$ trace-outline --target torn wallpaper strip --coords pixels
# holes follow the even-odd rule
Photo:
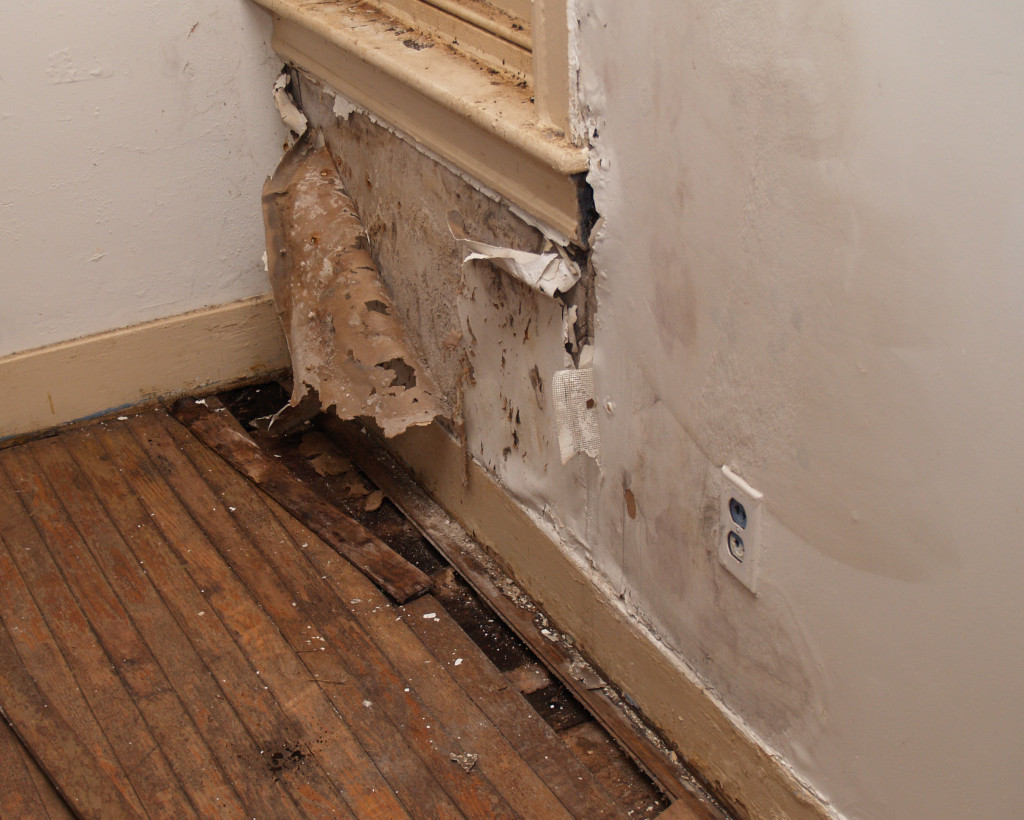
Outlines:
[[[264,187],[263,200],[270,278],[277,310],[284,327],[292,360],[294,386],[289,408],[314,400],[343,419],[372,418],[389,438],[412,426],[429,424],[435,417],[447,415],[446,408],[421,360],[371,256],[368,240],[352,200],[346,195],[328,150],[316,147],[316,134],[311,129],[291,148]]]
[[[558,292],[566,292],[579,281],[581,274],[579,267],[560,249],[543,253],[535,253],[494,246],[470,239],[464,234],[461,215],[450,211],[448,224],[453,237],[461,248],[467,252],[463,259],[463,264],[475,260],[486,260],[515,278],[552,297]]]

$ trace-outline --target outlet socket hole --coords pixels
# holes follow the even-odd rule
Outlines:
[[[743,562],[745,555],[745,547],[742,538],[736,533],[730,531],[728,535],[728,548],[731,555],[739,562]]]
[[[729,502],[729,511],[732,519],[735,524],[742,529],[746,529],[748,519],[745,507],[738,501],[732,497]]]

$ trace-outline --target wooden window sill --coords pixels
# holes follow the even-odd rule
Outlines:
[[[580,240],[576,175],[588,171],[587,149],[572,144],[564,132],[539,122],[529,87],[486,68],[452,49],[408,30],[365,4],[344,1],[321,3],[298,0],[254,0],[274,16],[273,48],[287,61],[324,82],[400,130],[570,240]]]

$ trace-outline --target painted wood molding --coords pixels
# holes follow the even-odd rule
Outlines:
[[[575,175],[588,171],[588,152],[539,119],[529,90],[495,75],[452,50],[439,46],[419,49],[408,46],[409,32],[396,31],[388,19],[355,3],[307,3],[300,0],[254,0],[274,16],[273,49],[287,61],[329,85],[358,104],[571,240],[579,240],[579,203]]]
[[[103,414],[151,400],[251,380],[284,370],[290,365],[288,350],[272,299],[268,294],[15,354],[0,359],[0,440]]]
[[[463,486],[463,454],[458,443],[436,424],[413,429],[387,442],[390,449],[411,468],[421,485],[496,557],[529,595],[539,603],[561,631],[568,633],[599,668],[638,704],[642,712],[737,816],[750,820],[825,820],[835,815],[781,760],[764,747],[750,731],[700,683],[696,676],[663,646],[650,631],[629,614],[611,588],[566,553],[512,500],[477,461],[470,462],[468,483]]]

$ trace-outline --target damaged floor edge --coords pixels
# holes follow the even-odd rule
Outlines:
[[[0,453],[0,512],[4,523],[0,559],[16,561],[24,583],[5,571],[3,585],[14,597],[0,597],[1,635],[10,639],[3,646],[24,656],[28,675],[49,690],[50,714],[68,714],[69,704],[86,698],[103,731],[90,721],[67,730],[70,746],[40,726],[46,723],[40,700],[19,700],[19,692],[36,691],[30,679],[0,681],[0,699],[17,725],[31,728],[26,737],[36,752],[43,750],[48,776],[57,778],[78,815],[104,817],[103,799],[151,807],[173,805],[175,789],[184,787],[201,816],[216,809],[221,797],[229,804],[264,805],[259,816],[290,816],[292,800],[302,816],[322,816],[320,765],[337,774],[338,728],[326,729],[326,712],[317,720],[296,722],[290,731],[299,733],[298,745],[275,746],[282,738],[258,728],[262,718],[238,707],[256,692],[269,708],[276,701],[294,721],[311,703],[308,697],[293,699],[285,687],[294,687],[299,666],[284,675],[270,662],[246,610],[257,601],[294,650],[274,649],[298,654],[285,667],[301,659],[329,699],[338,708],[388,782],[385,791],[353,788],[361,775],[345,774],[344,798],[355,817],[372,816],[391,800],[388,817],[406,816],[393,801],[396,796],[412,817],[613,817],[662,815],[666,805],[618,779],[590,733],[576,731],[595,724],[562,723],[535,699],[544,685],[510,673],[528,668],[494,667],[460,630],[465,624],[452,613],[447,571],[432,574],[434,589],[401,608],[389,603],[352,569],[332,570],[329,549],[284,510],[277,507],[229,466],[162,411],[148,411],[84,427]],[[203,737],[194,738],[217,762],[220,795],[184,778],[190,763],[180,758],[164,730],[176,724],[171,713],[162,713],[164,698],[136,698],[151,653],[165,670],[185,661],[178,638],[165,644],[159,627],[172,614],[199,654],[185,666],[204,660],[228,701],[214,709],[216,722],[231,721],[231,708],[240,720],[222,741],[218,730],[195,723]],[[111,728],[123,712],[136,724],[143,715],[162,751],[153,758],[155,771],[144,765],[148,743],[122,745],[135,733]],[[213,399],[189,400],[203,418],[235,436],[246,437],[228,411]],[[406,749],[408,743],[438,779],[443,791],[409,770],[410,781],[387,749]],[[475,705],[451,712],[447,695],[439,700],[426,677],[448,676]],[[172,674],[170,696],[191,712],[209,698],[187,696],[193,684],[180,674]],[[111,665],[100,658],[113,650],[118,632],[135,628],[141,631],[122,648],[131,661]],[[94,760],[91,744],[106,733],[124,770],[111,780],[109,749]],[[389,648],[393,639],[428,648],[434,671],[428,671],[407,649]],[[136,584],[155,584],[171,613],[157,614],[152,590],[139,597],[132,590]],[[439,723],[425,734],[415,715],[420,696]],[[53,653],[42,636],[51,633],[71,667],[46,667]],[[245,684],[239,676],[246,664],[230,671],[226,668],[242,660],[239,650],[250,656],[257,676]],[[383,746],[373,740],[381,718],[401,732]],[[377,651],[388,652],[405,680],[385,672],[387,661],[371,660]],[[79,635],[90,636],[90,622],[103,648],[93,642],[82,651],[72,650]],[[207,626],[228,627],[227,644],[202,635]],[[25,596],[37,587],[45,591],[42,610],[28,606]],[[381,507],[376,490],[359,503],[369,511]],[[81,682],[77,690],[56,683],[69,671]],[[133,571],[124,576],[115,567],[134,552]],[[68,558],[58,579],[47,556]],[[706,813],[678,813],[679,804],[665,817],[710,818]],[[475,729],[476,709],[482,709],[491,728]],[[67,617],[53,618],[54,607],[44,604],[63,600]],[[111,708],[127,696],[142,710]],[[19,796],[5,789],[2,800],[5,812]],[[510,743],[501,753],[484,738]],[[447,738],[445,726],[457,729],[460,742]],[[335,594],[346,602],[339,623]],[[260,764],[266,764],[279,786],[272,786]],[[184,563],[178,569],[172,554],[163,555],[165,544]],[[184,814],[156,810],[152,816],[189,816]],[[488,783],[498,790],[480,803]],[[459,814],[453,814],[446,793],[458,804]],[[27,618],[35,624],[27,631],[17,625]],[[343,651],[340,647],[358,648],[358,659]],[[124,606],[127,620],[110,617]],[[35,543],[32,556],[17,548]],[[248,603],[233,602],[235,592],[241,592]],[[371,643],[361,633],[357,622],[370,631]],[[98,678],[111,678],[111,685],[97,686]],[[268,759],[252,756],[266,748]],[[136,522],[145,522],[143,531],[136,534]],[[224,564],[238,575],[229,579]],[[290,535],[280,541],[282,526]],[[158,513],[150,522],[147,509]],[[257,387],[235,393],[260,392]],[[333,739],[325,746],[324,731]],[[252,735],[246,741],[243,724]],[[345,804],[336,806],[344,817]]]
[[[463,483],[464,456],[458,442],[436,423],[385,442],[386,448],[409,467],[424,489],[476,539],[577,644],[617,686],[622,688],[722,802],[742,818],[783,817],[793,820],[832,820],[834,813],[701,684],[644,626],[628,613],[610,593],[605,595],[594,575],[578,565],[502,489],[479,463],[470,458],[468,481]]]
[[[384,446],[360,433],[356,426],[325,416],[319,422],[375,485],[381,488],[398,508],[433,546],[448,560],[460,575],[566,686],[633,759],[674,800],[697,816],[713,820],[725,820],[714,801],[694,780],[692,776],[629,719],[618,703],[611,699],[606,684],[564,638],[547,627],[547,620],[540,610],[527,611],[505,593],[477,557],[479,546],[412,478]]]

